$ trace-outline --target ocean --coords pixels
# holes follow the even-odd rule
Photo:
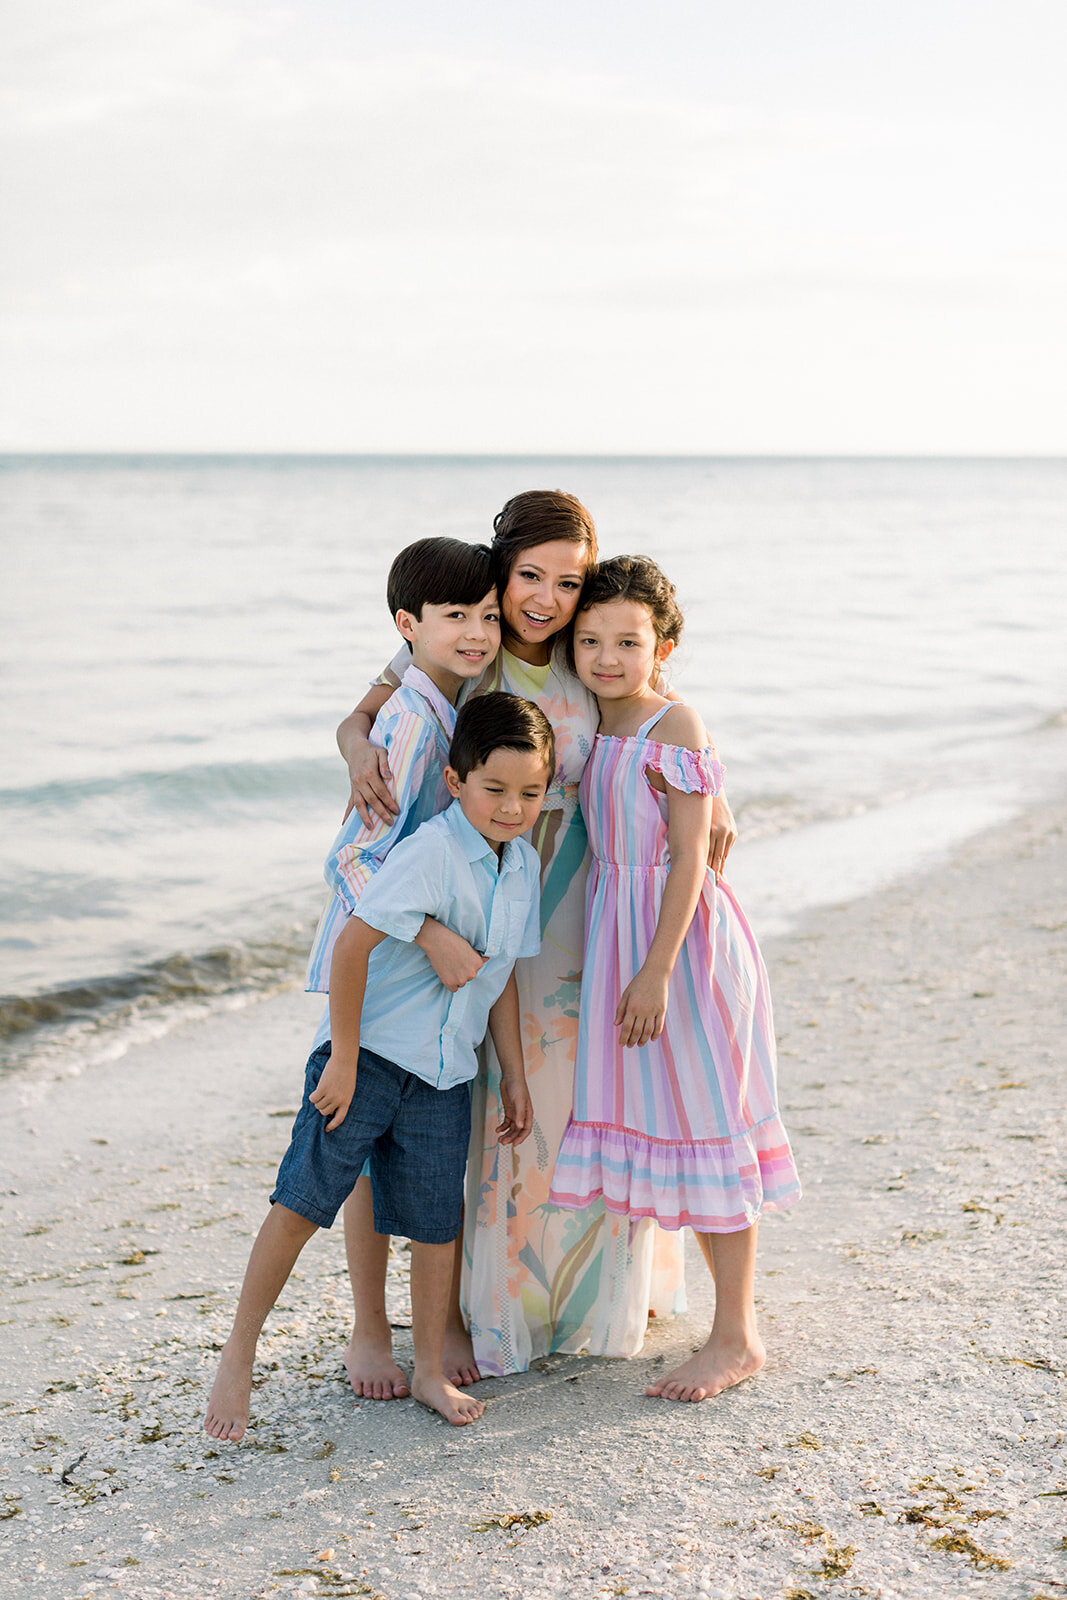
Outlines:
[[[487,540],[494,512],[511,494],[530,487],[565,487],[594,511],[603,551],[652,554],[676,582],[688,623],[672,681],[702,711],[728,768],[727,786],[742,832],[728,871],[759,933],[781,932],[811,905],[850,898],[932,859],[962,837],[1064,787],[1067,759],[1067,460],[0,456],[0,520],[5,576],[0,598],[0,1064],[11,1071],[44,1058],[74,1072],[192,1014],[297,982],[323,895],[319,870],[348,795],[333,729],[396,647],[383,586],[395,550],[429,533]]]

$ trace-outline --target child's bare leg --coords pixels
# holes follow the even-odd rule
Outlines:
[[[282,1290],[305,1243],[317,1230],[317,1225],[281,1204],[274,1204],[261,1227],[250,1256],[232,1329],[224,1346],[204,1421],[205,1430],[215,1439],[236,1441],[242,1438],[248,1425],[252,1370],[259,1333]]]
[[[484,1404],[455,1386],[446,1375],[442,1361],[442,1350],[452,1284],[455,1253],[453,1244],[413,1243],[411,1249],[411,1291],[415,1361],[412,1388],[413,1396],[423,1404],[438,1411],[451,1424],[462,1425],[475,1421],[484,1412]]]
[[[359,1397],[387,1400],[406,1397],[410,1393],[406,1377],[393,1358],[391,1332],[386,1310],[385,1286],[390,1243],[389,1237],[374,1230],[372,1185],[368,1177],[360,1176],[344,1207],[344,1230],[347,1259],[354,1304],[353,1328],[343,1360],[353,1391]]]
[[[754,1375],[765,1363],[765,1350],[757,1330],[754,1300],[754,1283],[757,1237],[757,1224],[737,1233],[695,1234],[715,1279],[716,1295],[713,1328],[705,1344],[688,1360],[646,1389],[647,1395],[681,1401],[699,1401],[718,1394]]]
[[[452,1278],[443,1345],[443,1364],[445,1372],[451,1382],[459,1386],[466,1386],[481,1380],[481,1374],[476,1363],[471,1339],[460,1310],[460,1291],[463,1257],[463,1234],[462,1229],[455,1242]]]

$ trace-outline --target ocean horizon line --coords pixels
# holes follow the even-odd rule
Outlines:
[[[110,449],[106,450],[16,449],[0,448],[0,464],[31,462],[54,463],[206,463],[287,462],[312,463],[397,463],[608,462],[692,462],[757,464],[852,463],[889,463],[972,464],[980,463],[1059,464],[1067,462],[1067,453],[1031,452],[770,452],[482,451],[361,451],[277,449],[236,450],[162,449]]]

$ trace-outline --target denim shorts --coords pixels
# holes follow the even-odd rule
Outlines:
[[[448,1243],[456,1238],[462,1223],[463,1185],[470,1131],[470,1084],[462,1083],[441,1091],[370,1050],[360,1048],[355,1091],[344,1123],[327,1134],[325,1117],[309,1102],[331,1054],[329,1041],[312,1052],[307,1064],[304,1095],[271,1199],[322,1227],[330,1227],[369,1159],[376,1232],[399,1235],[424,1243]]]

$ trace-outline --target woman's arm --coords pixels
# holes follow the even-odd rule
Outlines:
[[[375,816],[388,824],[398,812],[389,786],[392,775],[384,750],[370,742],[369,735],[377,715],[393,693],[392,687],[385,684],[371,686],[359,704],[338,725],[336,737],[339,750],[348,767],[350,779],[350,797],[345,817],[355,808],[364,824],[370,827]]]
[[[735,820],[724,787],[713,797],[710,832],[710,843],[707,863],[715,873],[717,881],[724,869],[727,858],[738,836]]]
[[[726,861],[738,837],[736,823],[724,787],[715,795],[712,809],[709,848],[707,862],[715,874],[717,881],[724,869]],[[683,703],[675,691],[662,685],[658,691],[664,698],[677,703]]]

